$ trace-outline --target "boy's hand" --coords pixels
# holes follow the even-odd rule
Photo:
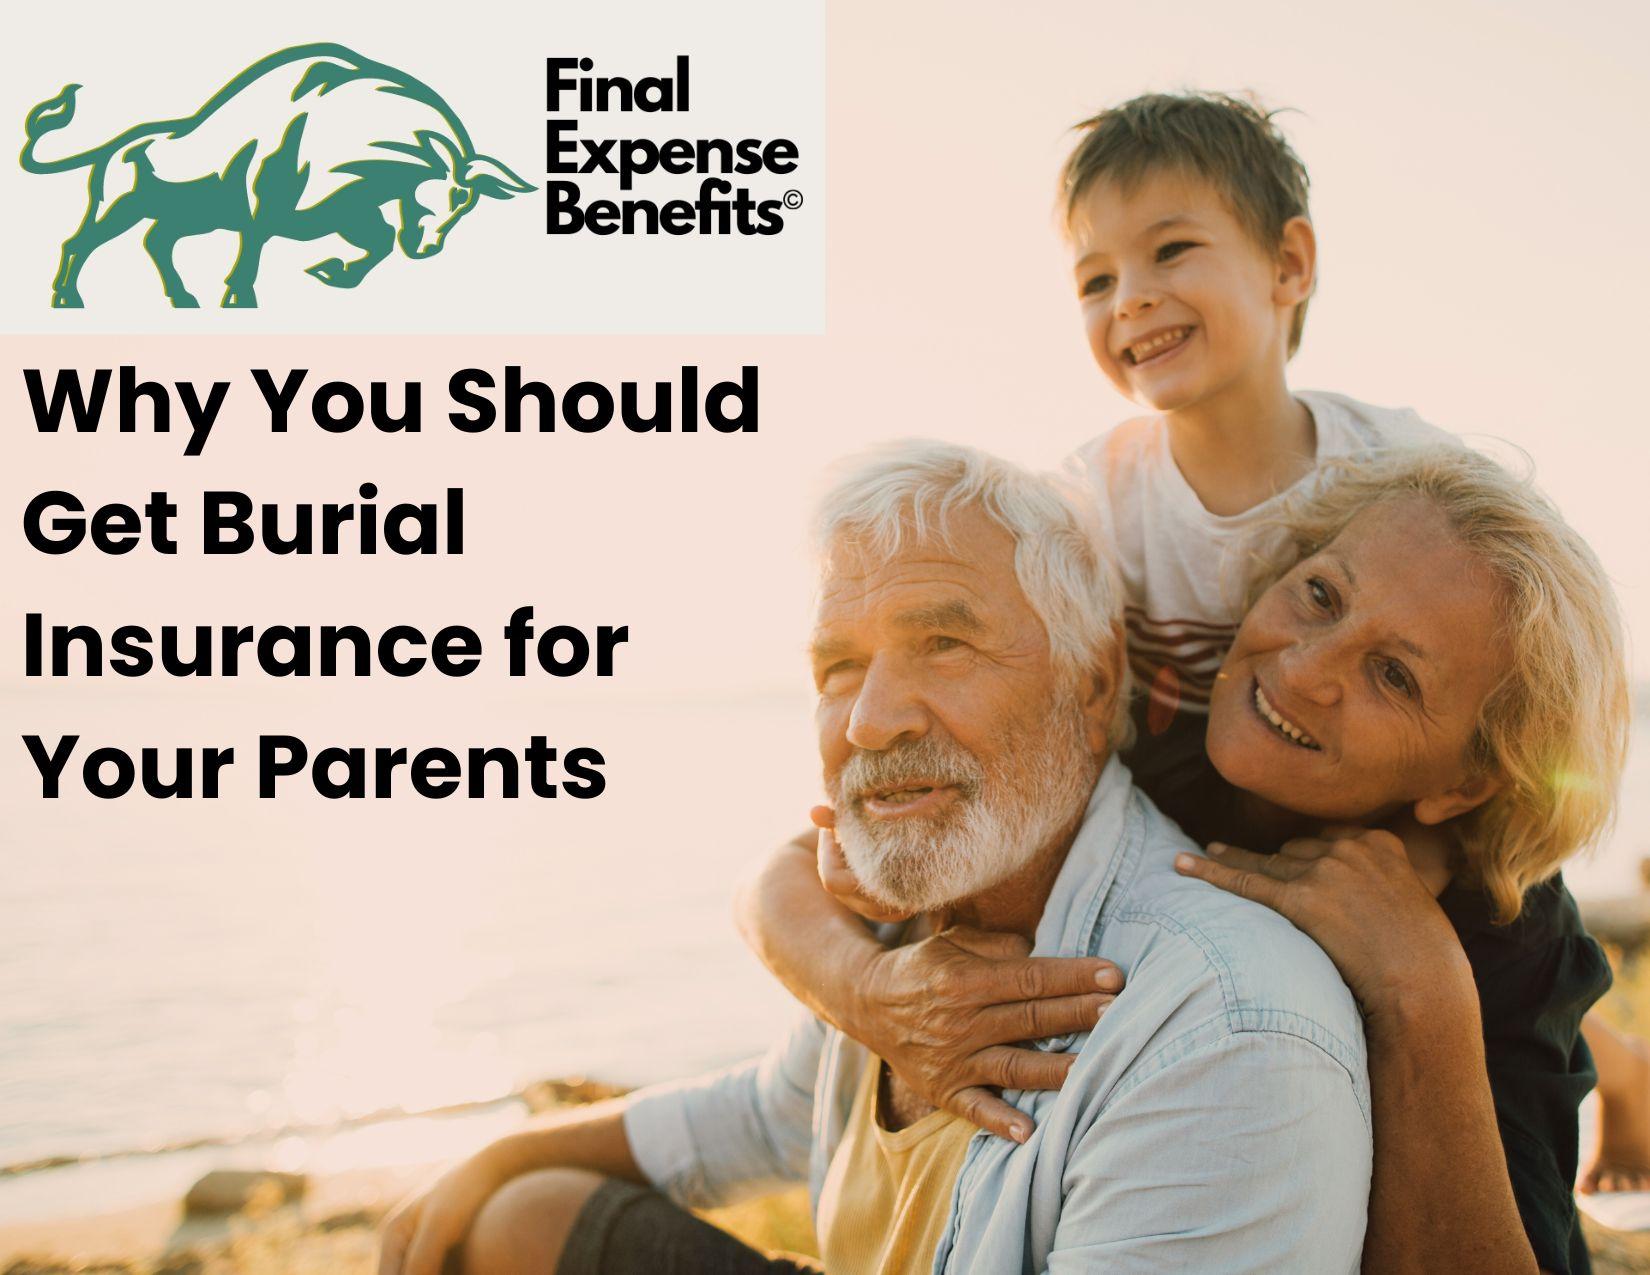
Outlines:
[[[906,920],[912,914],[892,908],[862,891],[859,882],[852,872],[834,835],[835,813],[829,806],[815,806],[810,812],[811,820],[819,830],[817,849],[818,872],[822,884],[832,897],[855,913],[873,922],[890,923]]]

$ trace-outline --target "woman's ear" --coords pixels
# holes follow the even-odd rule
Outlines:
[[[1296,216],[1285,223],[1278,243],[1274,301],[1277,305],[1292,307],[1311,297],[1315,278],[1316,242],[1313,226],[1305,216]]]
[[[1502,790],[1504,784],[1498,776],[1482,775],[1465,780],[1458,786],[1438,794],[1420,799],[1415,804],[1413,813],[1416,821],[1424,825],[1436,825],[1476,809]]]
[[[1120,623],[1115,627],[1111,647],[1104,659],[1091,670],[1083,690],[1085,697],[1083,705],[1086,744],[1095,757],[1105,756],[1113,750],[1112,726],[1126,679],[1126,636]]]

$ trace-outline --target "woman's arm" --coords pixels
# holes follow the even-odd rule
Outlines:
[[[1537,1264],[1518,1211],[1489,1086],[1476,990],[1463,954],[1458,969],[1417,969],[1417,984],[1390,1000],[1365,1007],[1374,1124],[1375,1158],[1363,1267],[1366,1272],[1535,1272]]]
[[[1272,857],[1212,844],[1210,860],[1183,854],[1176,869],[1275,909],[1313,938],[1334,961],[1364,1012],[1374,1115],[1374,1163],[1364,1269],[1370,1272],[1536,1272],[1537,1263],[1518,1212],[1489,1086],[1476,988],[1466,954],[1429,887],[1405,858],[1403,842],[1388,832],[1366,832],[1332,841],[1299,840]]]
[[[922,1098],[993,1133],[1022,1142],[1031,1132],[1030,1120],[987,1088],[1058,1089],[1074,1056],[1009,1047],[1012,1042],[1089,1030],[1122,986],[1122,976],[1112,963],[1088,958],[1029,958],[1029,944],[1018,935],[992,934],[959,925],[903,947],[883,948],[858,916],[826,891],[819,875],[820,853],[830,862],[835,840],[822,828],[818,853],[803,836],[777,850],[739,894],[735,916],[748,943],[779,980],[817,1015],[873,1050]]]

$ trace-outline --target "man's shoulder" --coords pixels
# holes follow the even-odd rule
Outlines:
[[[1182,984],[1182,996],[1200,1001],[1228,1032],[1278,1031],[1311,1039],[1347,1066],[1363,1066],[1362,1020],[1353,997],[1327,955],[1292,923],[1270,909],[1174,871],[1175,854],[1201,851],[1141,794],[1136,794],[1147,816],[1146,837],[1136,871],[1113,909],[1110,927],[1114,943],[1124,939],[1134,958],[1128,980],[1160,990],[1164,978]]]

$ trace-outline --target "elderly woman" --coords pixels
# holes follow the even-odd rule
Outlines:
[[[1164,779],[1165,806],[1188,826],[1251,849],[1211,844],[1209,859],[1185,856],[1179,870],[1278,910],[1321,944],[1365,1010],[1376,1145],[1365,1269],[1497,1272],[1588,1269],[1572,1203],[1578,1104],[1594,1080],[1579,1022],[1609,982],[1609,970],[1557,876],[1560,863],[1600,835],[1612,817],[1631,711],[1613,594],[1595,557],[1545,500],[1488,458],[1447,448],[1392,456],[1331,472],[1288,516],[1288,550],[1234,638],[1211,703],[1203,773]],[[817,870],[809,840],[782,849],[743,895],[740,921],[758,953],[807,1005],[868,1046],[929,1101],[1010,1137],[1026,1118],[985,1089],[1056,1087],[1071,1057],[1014,1049],[980,1029],[983,1005],[1023,1001],[1022,1038],[1091,1028],[1111,997],[1095,993],[1096,963],[1002,959],[965,932],[946,932],[911,946],[885,951],[851,913],[893,919],[848,873],[820,808]]]

